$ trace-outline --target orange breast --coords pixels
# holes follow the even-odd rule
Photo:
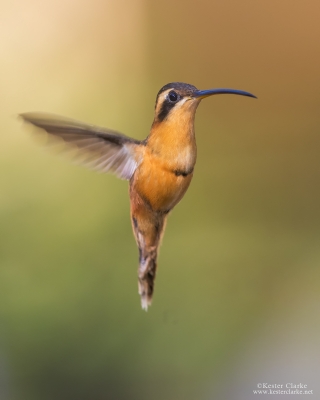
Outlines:
[[[188,188],[192,178],[192,173],[196,160],[196,145],[193,125],[194,113],[185,112],[181,115],[176,115],[161,122],[154,122],[149,137],[148,135],[146,146],[140,148],[142,161],[135,172],[131,188],[134,190],[151,205],[152,209],[162,211],[169,211],[180,201]],[[179,171],[183,174],[176,174],[175,171]]]
[[[166,163],[166,162],[157,157],[153,157],[152,154],[146,153],[143,161],[135,172],[133,185],[136,192],[151,205],[152,209],[165,212],[171,210],[182,198],[188,188],[192,178],[192,173],[186,176],[177,176],[174,172]]]

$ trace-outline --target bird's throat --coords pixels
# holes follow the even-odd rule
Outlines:
[[[169,118],[161,122],[154,121],[147,143],[148,149],[153,156],[162,159],[168,166],[168,168],[179,170],[192,170],[196,161],[196,145],[194,127],[194,115],[186,114],[179,116],[175,114],[175,118]]]

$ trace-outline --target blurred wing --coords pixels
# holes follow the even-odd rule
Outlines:
[[[91,168],[104,172],[113,172],[120,178],[129,180],[132,176],[138,164],[137,156],[139,152],[136,151],[141,142],[111,130],[90,125],[70,119],[51,114],[41,113],[25,113],[20,115],[25,121],[44,130],[51,136],[59,137],[65,142],[72,147],[78,149],[78,153],[83,157],[82,163]]]

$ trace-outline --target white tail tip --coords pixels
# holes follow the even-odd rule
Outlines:
[[[150,300],[146,297],[142,297],[141,300],[141,306],[143,310],[148,311],[148,307],[151,305],[151,300]]]

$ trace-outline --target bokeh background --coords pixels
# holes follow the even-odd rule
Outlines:
[[[229,1],[65,0],[0,0],[0,185],[0,400],[173,399],[177,400],[216,399],[240,400],[266,397],[252,394],[258,383],[303,383],[319,399],[320,209],[320,78],[320,4],[318,0]],[[258,96],[258,100],[235,96],[214,96],[202,102],[196,120],[198,159],[194,179],[186,196],[170,216],[160,255],[154,302],[147,314],[140,309],[136,275],[138,256],[130,225],[127,183],[108,175],[98,174],[72,164],[67,156],[58,155],[44,147],[42,137],[35,134],[16,117],[19,112],[34,111],[52,112],[115,129],[142,140],[147,135],[152,121],[156,93],[165,84],[172,81],[188,82],[200,88],[228,87],[250,91]]]

